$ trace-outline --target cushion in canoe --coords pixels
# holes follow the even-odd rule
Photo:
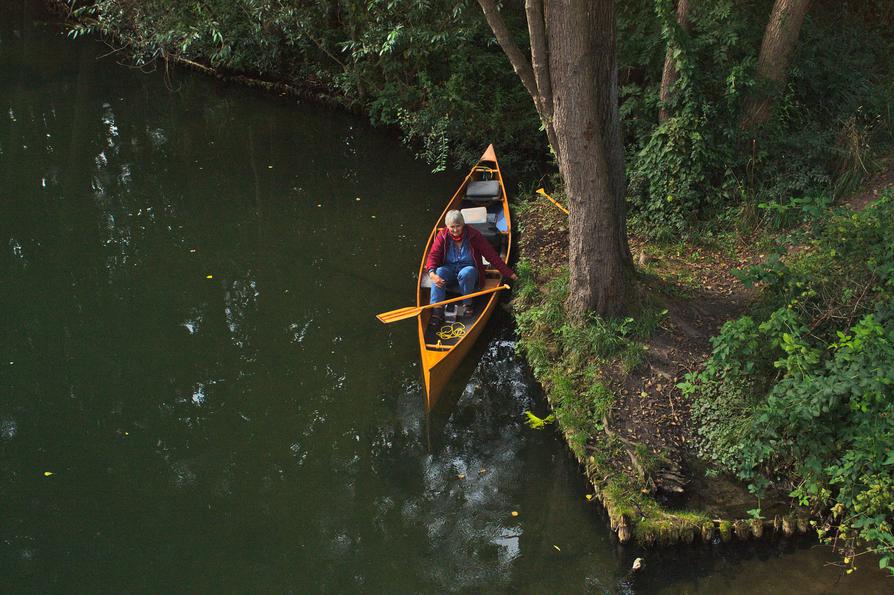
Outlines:
[[[486,207],[475,207],[471,208],[465,208],[461,209],[461,213],[466,224],[472,224],[483,223],[488,220],[488,215]]]
[[[487,181],[475,181],[471,182],[467,185],[465,197],[469,201],[481,203],[488,202],[501,199],[500,186],[498,180],[489,180]]]

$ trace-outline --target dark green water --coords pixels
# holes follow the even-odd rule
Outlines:
[[[379,325],[374,313],[411,304],[420,246],[461,174],[431,175],[393,136],[350,116],[222,84],[187,73],[144,73],[118,65],[101,43],[67,40],[50,28],[32,25],[27,3],[0,8],[0,313],[0,590],[54,592],[513,591],[536,592],[883,592],[894,584],[866,571],[841,580],[830,553],[801,542],[643,552],[614,545],[599,509],[587,502],[579,471],[554,433],[530,431],[521,421],[526,408],[544,413],[542,398],[514,353],[514,336],[505,314],[497,315],[477,348],[480,361],[462,367],[441,408],[426,419],[413,324]],[[633,558],[643,555],[647,569],[635,578],[626,575]]]

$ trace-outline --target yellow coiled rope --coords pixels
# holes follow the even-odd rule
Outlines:
[[[459,338],[465,335],[466,331],[465,325],[459,321],[443,325],[436,334],[437,337],[444,340]]]

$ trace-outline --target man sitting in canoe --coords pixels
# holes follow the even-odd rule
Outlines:
[[[485,277],[485,266],[482,260],[482,256],[505,277],[515,280],[518,276],[504,262],[499,255],[479,231],[470,226],[466,226],[460,210],[451,210],[446,213],[445,220],[446,227],[437,233],[427,260],[425,269],[432,283],[430,295],[430,303],[435,303],[445,300],[448,285],[458,284],[462,296],[475,292]],[[474,313],[471,299],[463,302],[461,316],[470,317]],[[443,307],[433,309],[432,320],[436,326],[444,319]]]

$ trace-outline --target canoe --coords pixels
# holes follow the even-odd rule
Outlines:
[[[477,163],[473,166],[447,204],[434,226],[422,255],[417,286],[417,307],[429,304],[431,283],[425,271],[425,264],[437,233],[444,225],[444,218],[448,210],[460,209],[467,224],[481,231],[507,263],[512,245],[510,212],[502,176],[493,146],[489,145]],[[447,322],[437,329],[430,325],[431,309],[421,310],[417,317],[417,324],[421,361],[425,387],[427,409],[433,408],[453,373],[470,350],[494,311],[502,292],[494,292],[473,299],[474,313],[468,317],[457,316],[455,322],[449,322],[450,305],[446,306]],[[487,265],[485,279],[479,289],[490,289],[502,284],[502,276],[497,269]],[[459,295],[450,292],[448,287],[448,299]]]

